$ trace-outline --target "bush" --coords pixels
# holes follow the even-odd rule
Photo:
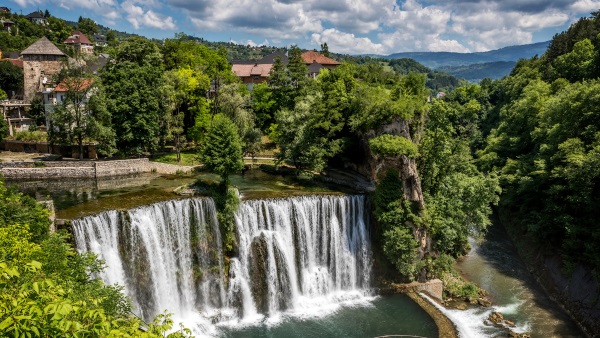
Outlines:
[[[47,134],[46,132],[38,131],[22,131],[15,134],[15,139],[20,141],[39,142],[46,142],[47,140]]]
[[[372,152],[376,155],[387,157],[394,157],[403,155],[414,159],[418,154],[418,149],[416,144],[404,137],[393,135],[385,134],[369,140],[369,144]]]

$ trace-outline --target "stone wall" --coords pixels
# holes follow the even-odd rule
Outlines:
[[[95,162],[96,173],[96,177],[100,177],[117,176],[149,172],[153,171],[149,167],[149,161],[146,157],[141,159],[118,160],[112,161],[101,161]]]
[[[24,102],[30,102],[36,94],[42,90],[42,80],[45,76],[48,80],[47,82],[51,81],[52,77],[60,72],[63,67],[63,63],[64,57],[53,55],[25,55],[23,60],[24,80]]]
[[[35,179],[42,178],[47,179],[70,178],[78,178],[95,177],[95,168],[91,167],[43,167],[41,168],[2,168],[0,171],[5,178],[12,179]]]
[[[428,295],[438,301],[443,301],[443,282],[438,279],[434,279],[423,283],[419,282],[415,282],[406,284],[393,284],[387,285],[379,291],[384,294],[391,293],[393,294],[398,293],[407,293],[411,292],[420,293],[424,293]]]
[[[6,178],[12,179],[65,178],[93,178],[119,176],[154,172],[161,174],[170,174],[187,173],[192,171],[194,167],[151,162],[146,158],[139,159],[118,160],[106,161],[50,161],[28,162],[4,162],[0,163],[0,173]],[[37,167],[36,164],[40,162],[43,166]]]

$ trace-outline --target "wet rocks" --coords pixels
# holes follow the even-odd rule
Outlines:
[[[509,333],[508,337],[513,338],[531,338],[529,334],[525,333],[517,333],[511,330]]]
[[[504,316],[499,312],[493,311],[487,319],[493,323],[500,323],[504,320]]]
[[[501,312],[493,311],[489,316],[485,322],[488,325],[492,325],[496,326],[500,328],[506,328],[508,331],[508,337],[513,338],[530,338],[530,335],[527,333],[518,333],[508,328],[514,328],[516,327],[515,323],[505,318]]]

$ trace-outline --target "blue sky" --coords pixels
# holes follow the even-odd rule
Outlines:
[[[545,41],[589,13],[600,9],[600,0],[558,0],[554,1],[534,0],[404,0],[174,0],[2,0],[3,5],[23,14],[39,9],[47,9],[55,16],[75,21],[79,16],[90,17],[98,23],[119,30],[157,38],[173,37],[177,31],[214,41],[232,41],[243,44],[284,46],[294,44],[307,49],[319,48],[321,43],[327,42],[332,52],[355,54],[387,54],[412,51],[444,51],[465,52],[484,51],[514,45]]]

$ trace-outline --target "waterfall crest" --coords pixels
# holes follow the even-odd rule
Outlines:
[[[126,211],[108,211],[72,222],[77,248],[81,252],[93,252],[106,262],[107,268],[99,275],[106,283],[123,285],[126,293],[132,300],[136,312],[146,320],[165,310],[173,313],[175,321],[182,322],[197,334],[214,335],[218,333],[218,326],[244,325],[266,320],[275,320],[288,315],[317,315],[325,309],[330,310],[346,302],[359,301],[370,295],[371,257],[369,228],[364,196],[304,196],[282,199],[251,200],[242,202],[235,216],[238,251],[236,257],[228,258],[222,256],[221,239],[214,202],[209,198],[196,198],[163,202]],[[225,259],[229,259],[229,272],[225,275]]]

